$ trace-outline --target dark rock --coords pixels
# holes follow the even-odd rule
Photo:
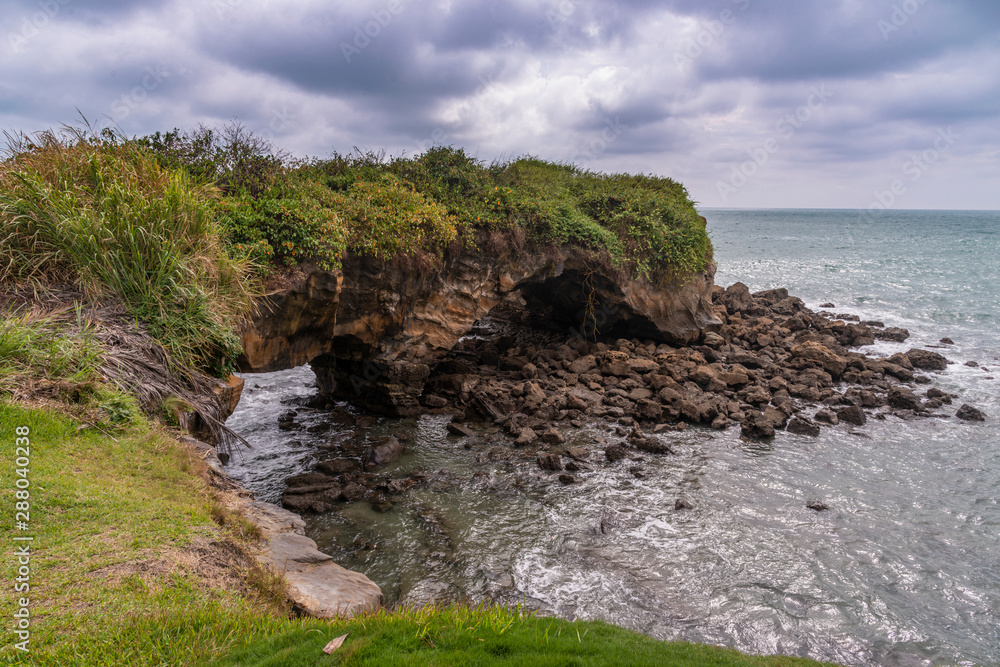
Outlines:
[[[791,352],[793,356],[811,361],[817,363],[825,370],[835,377],[840,377],[844,372],[847,366],[847,361],[820,343],[814,341],[810,341],[792,348]]]
[[[557,476],[561,484],[568,485],[573,484],[577,482],[577,480],[574,476],[569,474],[564,473]]]
[[[920,410],[922,406],[919,398],[914,395],[912,391],[904,387],[893,387],[889,390],[888,397],[888,401],[889,405],[897,409],[914,410]]]
[[[525,427],[520,430],[514,444],[519,447],[527,446],[535,442],[539,437],[533,429]]]
[[[967,421],[985,421],[986,417],[985,413],[967,404],[963,404],[957,411],[956,416],[959,419]]]
[[[332,476],[316,472],[297,475],[286,479],[286,483],[289,487],[298,486],[313,486],[317,484],[331,483],[335,481]]]
[[[761,440],[775,437],[775,431],[774,424],[763,414],[754,410],[750,410],[741,423],[741,436],[751,440]]]
[[[625,459],[627,455],[626,449],[621,444],[612,444],[605,448],[604,453],[608,462],[613,463]]]
[[[360,484],[355,482],[351,482],[344,487],[342,491],[342,496],[345,501],[355,501],[364,497],[368,492],[367,488]]]
[[[937,353],[921,349],[911,349],[905,354],[915,368],[926,370],[935,370],[939,371],[947,369],[948,361],[944,356]]]
[[[773,425],[777,429],[781,429],[785,428],[788,422],[788,415],[784,412],[770,405],[765,407],[763,414]]]
[[[979,367],[979,363],[973,360],[970,360],[964,363],[965,366],[975,368],[975,367]]]
[[[814,416],[815,421],[825,423],[832,425],[838,425],[840,420],[836,413],[832,410],[828,408],[823,408],[817,412]]]
[[[465,437],[474,437],[475,433],[470,429],[462,424],[454,422],[449,422],[446,426],[446,430],[453,435]]]
[[[499,445],[497,445],[490,449],[487,455],[487,459],[495,462],[508,460],[513,458],[514,454],[509,448]]]
[[[835,304],[828,302],[824,303],[819,306],[821,308],[836,308]]]
[[[734,314],[751,308],[754,304],[753,298],[747,286],[741,282],[737,282],[726,289],[721,298],[722,304],[726,307],[730,314]]]
[[[926,395],[927,398],[933,400],[940,400],[944,404],[951,404],[952,400],[950,395],[936,388],[933,387],[927,390]]]
[[[727,428],[731,423],[729,417],[723,414],[718,414],[712,421],[710,425],[712,429],[717,430],[723,430]]]
[[[317,470],[328,475],[337,475],[354,470],[360,467],[359,462],[355,460],[342,458],[338,458],[319,462],[316,466]]]
[[[675,452],[669,445],[658,438],[645,435],[638,429],[634,429],[628,436],[627,441],[639,450],[655,454],[674,454]]]
[[[882,340],[897,342],[904,342],[910,335],[908,330],[896,327],[890,327],[880,330],[875,333],[876,337]]]
[[[679,497],[675,502],[675,510],[679,511],[684,510],[691,510],[695,507],[688,501]]]
[[[389,463],[395,460],[402,454],[404,447],[395,437],[389,436],[379,441],[365,451],[362,457],[363,466],[367,471]]]
[[[826,511],[830,508],[825,504],[821,502],[817,501],[811,501],[806,504],[806,507],[817,512]]]
[[[542,452],[538,455],[537,462],[540,468],[547,471],[559,471],[563,470],[563,466],[560,455],[556,454]]]
[[[578,461],[585,461],[589,459],[590,455],[589,451],[581,447],[570,447],[565,450],[564,454]]]
[[[862,426],[866,424],[867,418],[863,409],[857,406],[851,406],[840,409],[836,411],[837,416],[840,421],[858,426]]]
[[[432,409],[437,409],[445,407],[448,405],[447,399],[433,394],[429,394],[423,397],[423,404]]]
[[[953,345],[955,344],[953,340],[947,337],[940,339],[939,342],[946,345]]]
[[[542,433],[541,438],[543,441],[549,444],[561,444],[565,442],[565,438],[556,428],[550,428]]]
[[[790,420],[786,429],[790,433],[815,437],[820,435],[820,427],[813,422],[803,417],[796,416]]]

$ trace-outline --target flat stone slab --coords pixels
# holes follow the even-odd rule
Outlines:
[[[264,532],[265,545],[258,559],[285,578],[288,584],[288,596],[301,612],[319,618],[350,617],[362,611],[379,608],[382,604],[382,593],[379,587],[364,575],[344,568],[334,563],[331,556],[319,551],[315,542],[304,535],[305,523],[299,515],[272,504],[257,501],[247,504],[246,517]]]

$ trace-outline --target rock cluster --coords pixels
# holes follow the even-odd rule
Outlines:
[[[941,372],[952,362],[932,350],[914,349],[885,358],[871,357],[852,350],[880,339],[905,340],[909,333],[849,315],[813,311],[782,289],[752,293],[740,282],[727,289],[715,287],[711,293],[712,313],[722,324],[717,331],[706,332],[696,344],[674,345],[635,338],[590,342],[539,322],[535,312],[511,306],[495,310],[490,321],[461,341],[429,376],[420,399],[424,411],[454,414],[447,433],[476,443],[480,461],[528,460],[566,485],[577,481],[572,473],[587,471],[602,460],[612,463],[640,454],[669,455],[675,452],[662,434],[699,425],[719,430],[738,426],[742,437],[750,441],[768,440],[781,430],[803,437],[817,437],[823,427],[862,428],[870,418],[933,416],[956,397],[932,386],[929,373]],[[314,472],[290,478],[282,502],[296,511],[328,511],[334,503],[368,497],[376,509],[387,510],[398,495],[425,480],[420,474],[398,479],[379,475],[376,469],[398,457],[404,446],[392,437],[373,443],[341,446],[339,457],[320,463]],[[619,437],[615,442],[596,441],[592,446],[604,455],[579,446],[566,446],[566,426],[580,427],[597,419],[609,424]],[[962,406],[957,418],[978,421],[986,417],[972,406]]]
[[[423,401],[428,408],[449,405],[463,410],[467,418],[502,423],[517,447],[532,444],[559,422],[598,418],[660,430],[665,425],[703,424],[719,430],[738,423],[744,436],[753,440],[773,437],[777,428],[804,435],[817,435],[820,427],[843,423],[863,427],[873,409],[881,419],[888,411],[904,417],[930,414],[955,398],[933,387],[919,394],[915,386],[931,382],[921,371],[943,371],[950,362],[937,352],[917,348],[888,358],[875,358],[849,350],[881,339],[906,340],[908,331],[885,328],[880,322],[857,322],[857,317],[815,313],[783,289],[752,293],[740,282],[726,289],[713,289],[714,315],[724,323],[718,332],[707,332],[698,345],[678,346],[632,339],[596,343],[558,335],[500,336],[492,340],[476,337],[463,342],[429,379]]]

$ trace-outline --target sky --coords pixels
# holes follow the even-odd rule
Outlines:
[[[413,156],[436,144],[460,147],[485,162],[531,155],[596,171],[653,173],[680,180],[700,207],[1000,209],[1000,3],[996,0],[537,0],[377,0],[369,2],[298,0],[5,0],[0,7],[0,130],[32,132],[87,118],[97,127],[114,126],[129,136],[237,121],[298,156],[325,157],[357,148]]]

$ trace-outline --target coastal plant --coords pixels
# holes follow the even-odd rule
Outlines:
[[[108,140],[75,132],[63,137],[47,131],[0,164],[0,218],[4,229],[0,242],[0,283],[9,287],[33,282],[74,285],[90,298],[116,297],[136,319],[142,320],[178,363],[220,375],[227,373],[240,348],[233,327],[249,311],[255,290],[245,260],[231,258],[223,246],[221,233],[209,203],[216,197],[213,187],[197,183],[186,171],[162,168],[144,149],[134,143]]]
[[[436,257],[458,234],[457,220],[447,212],[446,208],[414,190],[412,186],[390,174],[385,174],[374,182],[358,181],[345,192],[337,193],[335,205],[347,223],[348,235],[348,248],[355,253],[372,256],[384,261],[402,254],[426,252]]]

